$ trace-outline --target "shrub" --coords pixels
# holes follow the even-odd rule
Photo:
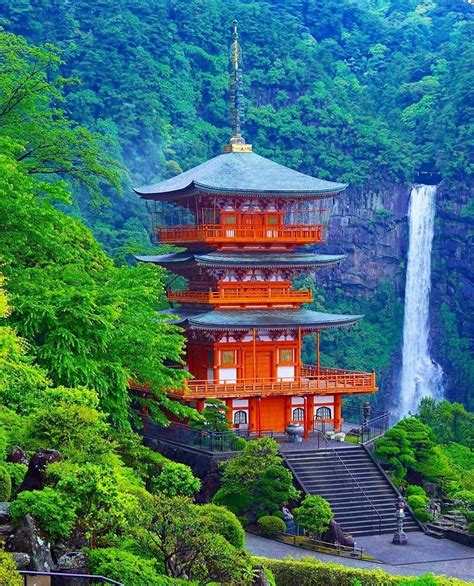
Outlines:
[[[290,471],[280,465],[271,465],[263,473],[254,490],[254,500],[257,507],[257,515],[260,514],[274,515],[279,512],[282,505],[291,500],[296,500],[299,496],[299,492],[293,487],[293,479]]]
[[[414,485],[409,485],[406,491],[406,495],[407,497],[416,495],[419,496],[426,496],[426,493],[422,486]]]
[[[119,581],[129,586],[163,586],[184,584],[184,581],[169,578],[158,573],[155,568],[156,562],[153,560],[141,558],[134,554],[118,548],[103,548],[105,549],[91,550],[88,551],[89,566],[93,573],[101,575],[111,579]]]
[[[168,461],[163,464],[161,472],[153,481],[152,486],[153,491],[161,492],[169,497],[178,496],[193,496],[201,487],[201,481],[194,476],[190,468],[186,465],[170,461]]]
[[[455,493],[454,498],[455,499],[462,502],[466,507],[473,507],[474,505],[474,492],[467,490],[462,490]]]
[[[319,496],[307,495],[299,507],[295,509],[295,519],[298,524],[312,534],[319,535],[325,532],[328,528],[329,524],[333,517],[333,513],[329,503],[323,498]]]
[[[9,501],[11,497],[12,487],[12,483],[10,475],[5,465],[0,465],[0,501]]]
[[[257,524],[261,531],[264,536],[270,537],[274,537],[277,533],[286,531],[286,526],[284,521],[280,518],[275,516],[268,515],[258,518]]]
[[[234,487],[221,487],[214,496],[212,502],[217,505],[223,506],[238,516],[240,514],[250,507],[252,500],[248,490],[242,487],[241,489]]]
[[[23,480],[26,474],[27,469],[28,469],[26,465],[17,463],[5,463],[5,467],[9,474],[11,478],[12,491],[12,495],[16,495],[17,491]]]
[[[437,586],[469,586],[466,582],[453,578],[447,578],[443,576],[434,578],[436,582],[419,582],[426,578],[404,577],[388,574],[380,570],[368,570],[344,566],[331,563],[322,563],[310,557],[300,561],[290,560],[279,560],[260,558],[256,558],[257,562],[263,564],[273,572],[277,586],[319,586],[355,586],[357,581],[365,586],[398,586],[402,585],[410,586],[419,584],[427,586],[433,584]]]
[[[8,440],[8,436],[6,431],[3,425],[0,424],[0,461],[1,461],[5,460],[7,451]]]
[[[14,561],[11,555],[5,552],[0,549],[0,586],[23,586],[23,580],[18,572]]]
[[[52,488],[46,487],[42,490],[28,491],[21,492],[16,499],[11,505],[10,510],[11,515],[14,522],[18,523],[26,514],[30,514],[37,522],[40,527],[48,536],[50,540],[54,542],[62,538],[67,538],[73,528],[76,518],[74,504],[68,499]]]
[[[469,523],[468,528],[469,533],[474,534],[474,522],[470,522],[472,523]]]
[[[232,546],[239,548],[243,547],[245,540],[245,533],[236,515],[223,507],[212,504],[207,504],[199,507],[199,512],[201,517],[205,522],[211,533],[218,533],[228,541]]]
[[[425,508],[429,502],[429,498],[425,496],[419,495],[412,495],[407,498],[408,505],[414,510],[419,509],[425,509]]]
[[[414,508],[413,511],[416,517],[419,521],[423,523],[428,522],[433,520],[433,516],[430,512],[423,508]]]

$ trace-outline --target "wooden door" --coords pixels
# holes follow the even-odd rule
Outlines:
[[[244,379],[251,380],[268,379],[272,377],[272,365],[273,353],[270,351],[256,351],[255,358],[256,368],[254,368],[254,355],[252,351],[246,351],[244,359]]]

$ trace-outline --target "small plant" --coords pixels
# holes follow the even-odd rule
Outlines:
[[[22,586],[23,582],[22,578],[18,572],[14,561],[11,555],[7,553],[0,549],[0,586]]]
[[[285,522],[278,517],[269,515],[258,518],[257,524],[262,534],[267,537],[274,537],[277,533],[284,532],[286,528]]]

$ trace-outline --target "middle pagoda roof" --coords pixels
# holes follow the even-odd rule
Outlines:
[[[155,200],[166,200],[188,195],[197,190],[206,192],[225,193],[235,195],[272,197],[276,195],[291,197],[327,197],[337,194],[347,188],[347,184],[328,181],[307,175],[284,166],[269,159],[252,152],[229,152],[217,156],[193,168],[174,177],[152,185],[135,188],[135,192],[144,199]]]
[[[219,252],[202,253],[184,252],[171,253],[173,254],[160,255],[136,256],[135,258],[142,262],[149,262],[170,268],[182,264],[187,264],[195,261],[198,265],[207,266],[262,267],[286,267],[290,266],[307,267],[328,267],[333,266],[346,259],[348,255],[328,255],[312,253],[294,252],[294,253],[228,252],[223,253]]]

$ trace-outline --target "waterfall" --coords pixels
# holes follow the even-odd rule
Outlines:
[[[411,192],[408,216],[409,220],[409,243],[405,295],[403,337],[402,367],[398,413],[400,417],[416,411],[421,398],[427,396],[439,399],[443,397],[442,368],[430,357],[429,338],[429,300],[431,285],[431,256],[434,227],[436,185],[414,185]]]

